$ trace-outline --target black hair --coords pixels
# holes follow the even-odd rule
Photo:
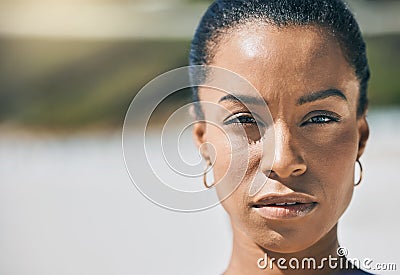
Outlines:
[[[358,118],[364,114],[368,106],[367,91],[368,82],[370,75],[366,52],[366,46],[359,27],[352,13],[344,2],[340,0],[216,0],[209,7],[203,16],[198,26],[191,44],[189,60],[191,65],[210,65],[217,45],[224,34],[231,29],[249,22],[262,21],[277,27],[313,25],[327,29],[331,34],[337,38],[346,59],[353,68],[360,83],[360,92],[357,110]],[[204,118],[199,102],[198,87],[193,87],[193,101],[195,104],[195,113],[198,118]]]

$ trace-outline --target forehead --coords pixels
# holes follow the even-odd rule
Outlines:
[[[354,71],[345,58],[339,43],[327,30],[312,26],[294,26],[278,28],[264,23],[248,23],[230,30],[220,38],[219,45],[215,51],[211,64],[231,70],[241,75],[247,79],[262,93],[283,90],[287,93],[300,93],[321,90],[335,87],[345,90],[345,86],[356,79]]]

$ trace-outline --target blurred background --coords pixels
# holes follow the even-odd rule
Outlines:
[[[124,116],[133,97],[146,83],[161,73],[187,64],[190,40],[201,16],[211,1],[187,0],[0,0],[0,274],[217,274],[223,271],[230,257],[231,237],[228,220],[221,207],[194,214],[174,213],[154,205],[141,196],[129,179],[122,157],[121,136]],[[370,109],[368,116],[371,128],[371,137],[363,161],[365,168],[365,179],[355,192],[353,201],[340,223],[340,238],[342,245],[348,248],[351,257],[370,258],[376,262],[400,264],[398,248],[400,244],[397,196],[400,181],[396,173],[399,165],[400,147],[398,140],[400,132],[400,1],[368,0],[348,0],[349,4],[356,15],[365,36],[372,75],[369,91]],[[188,100],[188,93],[173,98],[183,102]],[[396,271],[374,271],[378,274],[396,274]]]

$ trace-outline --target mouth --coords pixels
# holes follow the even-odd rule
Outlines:
[[[288,194],[269,194],[260,198],[251,204],[252,209],[258,214],[264,218],[277,220],[278,219],[289,219],[300,218],[310,214],[318,205],[317,200],[312,196],[306,194],[293,192]]]

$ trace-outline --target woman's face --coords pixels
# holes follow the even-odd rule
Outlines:
[[[246,172],[237,189],[222,203],[230,217],[233,228],[265,249],[277,252],[288,253],[304,250],[314,244],[332,230],[350,202],[353,192],[355,161],[362,155],[368,135],[368,127],[365,117],[357,119],[357,108],[359,92],[359,83],[352,68],[346,60],[337,41],[325,31],[316,27],[288,27],[280,29],[263,24],[250,23],[227,33],[221,40],[210,65],[226,68],[246,78],[257,90],[268,105],[272,117],[275,136],[274,159],[273,164],[262,148],[259,135],[252,134],[258,129],[254,121],[263,118],[254,118],[242,103],[233,99],[220,101],[227,93],[200,89],[200,99],[220,105],[233,113],[230,119],[204,108],[205,120],[220,121],[221,128],[200,123],[195,126],[194,134],[198,144],[208,142],[215,147],[215,155],[203,148],[203,153],[206,158],[211,157],[214,163],[214,177],[216,181],[233,175],[225,174],[229,165],[233,166],[230,171],[235,171],[235,162],[230,162],[235,145],[230,144],[223,132],[234,132],[233,127],[242,126],[248,134],[250,155]],[[268,178],[267,182],[255,196],[251,196],[248,191],[253,179],[260,176]],[[286,202],[295,205],[278,205]],[[216,192],[220,193],[218,183]]]

